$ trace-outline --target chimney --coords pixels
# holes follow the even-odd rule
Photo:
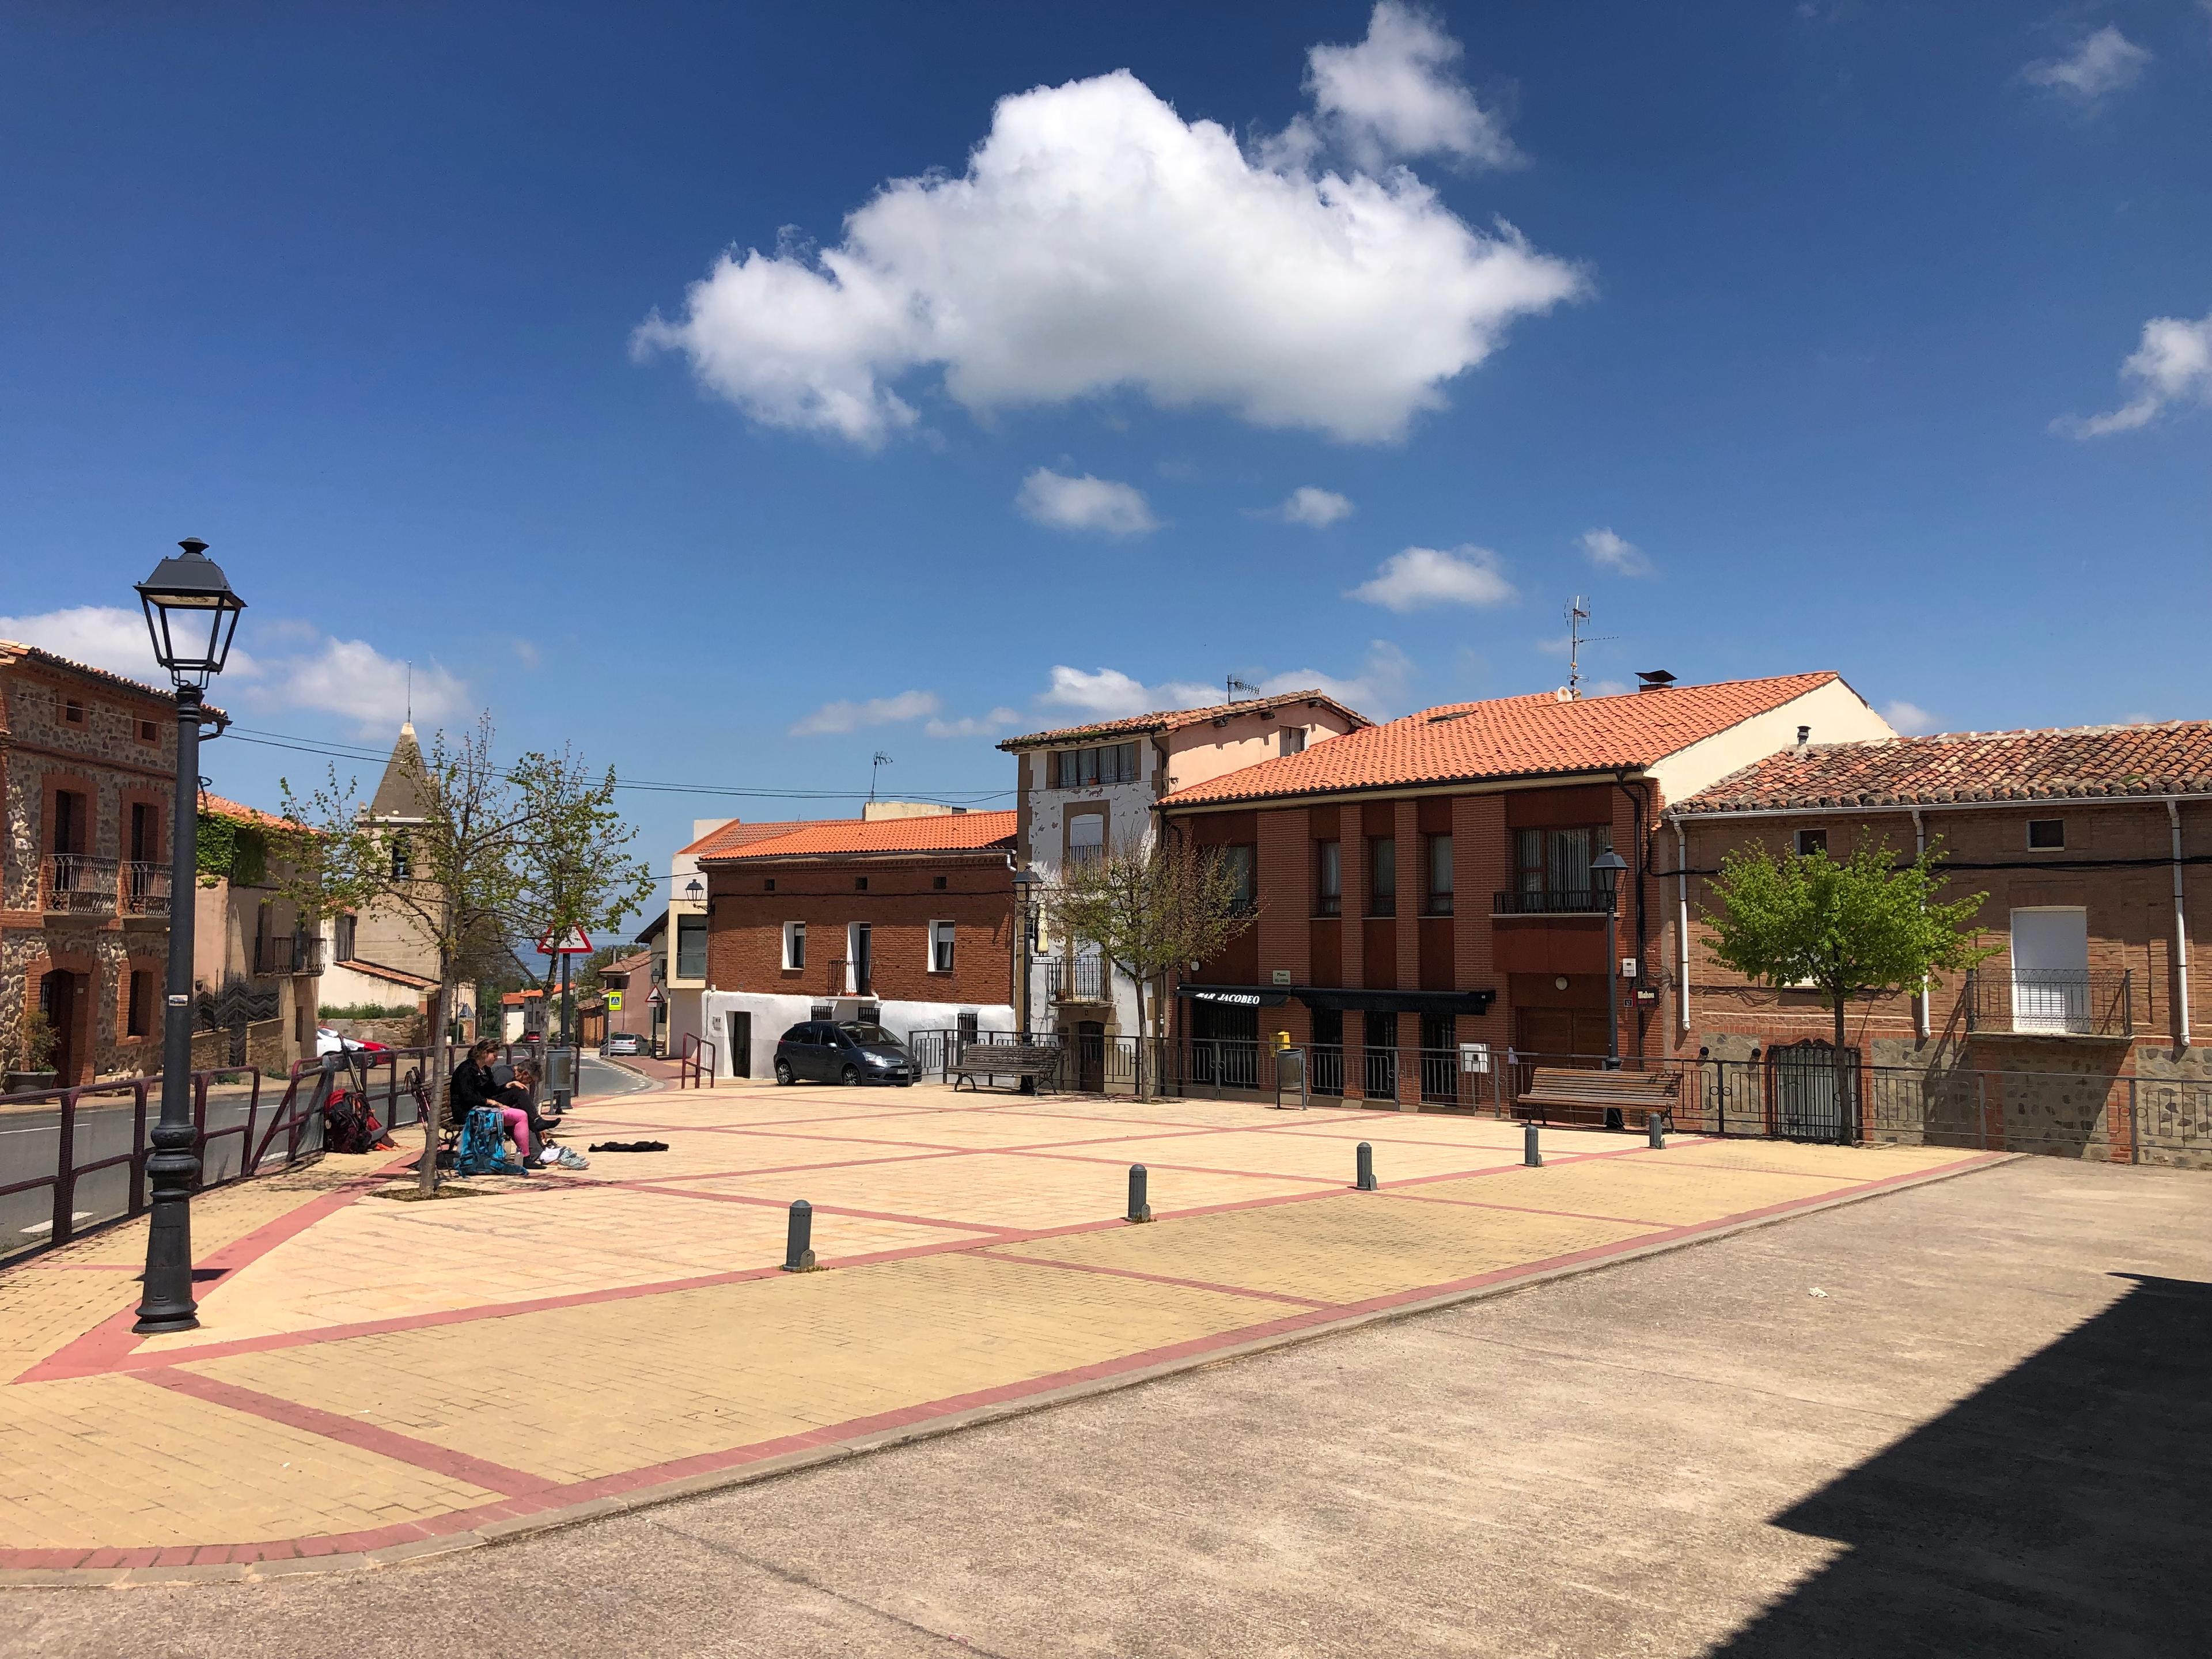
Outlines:
[[[1808,725],[1800,725],[1796,729],[1796,752],[1801,756],[1804,754],[1809,744],[1812,728]]]
[[[1639,672],[1637,676],[1639,682],[1638,689],[1639,692],[1653,692],[1665,690],[1677,678],[1672,673],[1663,670]]]

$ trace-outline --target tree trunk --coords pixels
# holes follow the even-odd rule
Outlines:
[[[1833,1000],[1833,1063],[1838,1123],[1838,1139],[1839,1144],[1850,1144],[1853,1139],[1850,1085],[1854,1080],[1847,1058],[1845,1046],[1846,1027],[1844,990],[1838,988]]]
[[[441,981],[433,1000],[433,1028],[429,1053],[434,1062],[426,1095],[428,1103],[423,1119],[423,1147],[418,1174],[418,1190],[427,1196],[436,1189],[439,1128],[447,1106],[447,1096],[451,1070],[448,1012],[451,1005],[450,972],[441,971]]]
[[[1135,990],[1138,1017],[1138,1028],[1135,1048],[1133,1085],[1134,1098],[1140,1103],[1146,1100],[1145,1085],[1144,1053],[1148,1035],[1145,982],[1141,977],[1133,972],[1132,977]]]

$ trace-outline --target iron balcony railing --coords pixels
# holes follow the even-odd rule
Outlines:
[[[318,936],[262,936],[255,940],[253,972],[258,977],[291,975],[319,975],[324,969],[324,943]]]
[[[47,913],[113,915],[118,912],[118,860],[112,858],[71,853],[55,853],[46,855],[42,864],[43,907]]]
[[[1510,890],[1493,893],[1493,915],[1605,915],[1609,906],[1607,894],[1594,887],[1569,889]]]
[[[146,861],[125,861],[120,866],[118,884],[122,914],[128,917],[167,918],[171,911],[171,872],[167,866]]]
[[[1105,963],[1099,958],[1080,957],[1071,959],[1054,958],[1043,963],[1048,997],[1054,1001],[1100,1002],[1106,1000],[1108,994]]]
[[[2132,970],[2015,969],[2008,972],[1968,971],[1965,1000],[1967,1030],[1972,1033],[2116,1037],[2132,1036],[2135,1028]]]

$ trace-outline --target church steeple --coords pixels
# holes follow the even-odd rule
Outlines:
[[[368,809],[370,818],[386,821],[421,822],[426,816],[422,792],[424,763],[411,720],[403,723],[385,771]]]

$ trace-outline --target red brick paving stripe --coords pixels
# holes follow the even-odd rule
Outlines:
[[[978,1253],[988,1258],[1087,1273],[1317,1309],[1333,1308],[1337,1305],[1318,1299],[1218,1282],[1154,1273],[1094,1263],[1022,1255],[994,1246]]]
[[[887,1212],[829,1204],[811,1204],[817,1216],[839,1216],[883,1221],[935,1229],[1015,1237],[1025,1236],[1025,1230],[980,1222]],[[628,1187],[631,1190],[662,1195],[787,1210],[794,1200],[762,1197],[757,1195],[698,1191],[657,1184],[651,1186]]]
[[[179,1369],[156,1369],[135,1373],[142,1381],[217,1406],[275,1422],[511,1497],[544,1492],[555,1483],[516,1469],[379,1427],[360,1419]]]

